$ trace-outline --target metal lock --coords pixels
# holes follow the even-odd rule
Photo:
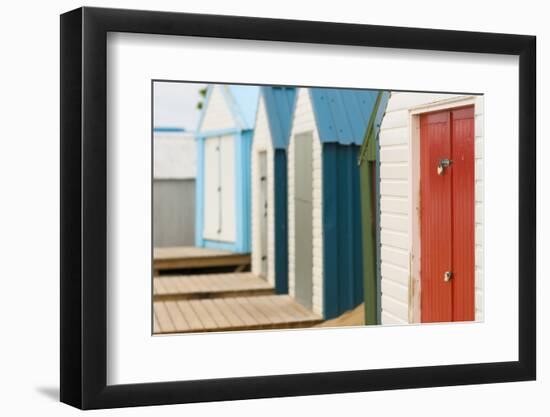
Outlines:
[[[453,162],[452,160],[448,159],[440,159],[437,167],[437,171],[438,175],[443,175],[444,172],[446,168],[448,168]]]
[[[444,282],[448,282],[452,279],[453,275],[454,274],[450,271],[446,271],[444,274]]]

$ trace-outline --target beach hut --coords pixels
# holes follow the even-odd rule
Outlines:
[[[195,246],[228,250],[244,254],[250,251],[250,158],[253,130],[256,117],[260,88],[256,86],[230,85],[209,85],[196,134],[197,146],[196,211],[195,232]]]
[[[363,287],[361,217],[358,155],[379,91],[319,88],[299,89],[288,150],[288,207],[289,293],[301,304],[328,319],[338,316],[363,302]]]
[[[483,96],[443,94],[392,92],[381,124],[379,136],[380,190],[380,250],[381,318],[382,324],[483,320],[483,238]]]
[[[379,91],[372,114],[359,155],[358,163],[360,168],[360,181],[363,264],[364,302],[365,324],[370,325],[380,324],[380,292],[378,278],[378,268],[379,248],[378,244],[379,240],[378,231],[379,220],[377,216],[379,187],[378,170],[378,136],[381,122],[384,115],[390,93],[386,91]]]
[[[288,293],[287,206],[287,150],[296,96],[296,88],[284,87],[262,87],[252,147],[251,177],[252,187],[251,199],[252,203],[252,243],[251,266],[252,272],[265,278],[274,286],[277,293],[282,294]]]
[[[193,246],[195,239],[195,232],[194,228],[195,208],[196,145],[193,133],[177,127],[169,126],[158,126],[153,129],[153,153],[154,157],[153,170],[153,247]]]

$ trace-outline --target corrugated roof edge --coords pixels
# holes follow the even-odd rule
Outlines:
[[[366,130],[373,111],[374,106],[379,90],[338,89],[336,88],[310,88],[309,91],[318,130],[321,142],[327,143],[334,142],[345,145],[362,145]]]
[[[271,136],[272,144],[275,149],[286,149],[288,145],[291,131],[297,95],[297,87],[262,87],[262,95],[264,99],[265,108],[267,115]]]

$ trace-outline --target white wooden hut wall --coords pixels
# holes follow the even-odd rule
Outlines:
[[[236,238],[235,176],[235,139],[233,135],[212,136],[205,139],[204,156],[204,175],[205,187],[204,202],[203,237],[217,241],[234,242]],[[209,99],[208,110],[205,114],[200,127],[201,131],[215,131],[233,128],[235,124],[233,117],[221,90],[224,86],[214,86]],[[221,187],[221,192],[216,191]]]
[[[235,140],[233,134],[223,136],[216,136],[205,139],[204,154],[205,163],[204,182],[204,238],[219,241],[232,242],[236,240],[235,207],[235,153],[234,144]]]
[[[312,227],[313,233],[313,271],[312,308],[315,313],[323,315],[323,239],[322,216],[322,146],[320,142],[308,89],[302,88],[298,90],[296,107],[288,150],[288,232],[289,244],[288,248],[289,254],[289,292],[291,296],[295,297],[295,285],[296,281],[295,270],[296,263],[294,198],[295,186],[294,151],[294,144],[295,136],[304,133],[311,133],[313,140],[312,152],[313,176],[313,223]]]
[[[227,88],[224,86],[215,85],[209,98],[208,107],[208,111],[205,112],[200,128],[200,130],[204,132],[221,130],[235,127],[235,120],[228,106],[221,90],[223,88]]]
[[[414,209],[411,199],[414,191],[411,179],[413,165],[412,156],[413,150],[411,144],[414,136],[413,115],[411,110],[415,109],[425,111],[454,107],[463,103],[474,104],[475,108],[475,304],[475,320],[483,320],[483,146],[483,96],[453,96],[446,94],[407,93],[395,92],[390,97],[380,131],[380,196],[381,282],[381,314],[382,324],[400,324],[419,321],[419,294],[413,291],[417,283],[412,270],[414,263],[412,256],[414,243],[412,234]]]
[[[261,216],[263,216],[263,209],[260,202],[260,162],[261,154],[265,152],[265,156],[267,164],[267,200],[268,204],[267,233],[267,281],[275,286],[275,242],[274,233],[275,229],[274,216],[275,201],[274,192],[274,168],[273,161],[274,155],[271,134],[268,122],[266,109],[263,97],[261,97],[258,110],[254,135],[252,143],[252,149],[251,172],[252,177],[251,192],[252,215],[251,226],[251,241],[252,245],[251,260],[251,267],[253,274],[262,275],[262,253],[261,246],[262,242],[261,229]]]

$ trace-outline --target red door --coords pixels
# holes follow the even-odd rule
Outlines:
[[[441,322],[474,320],[475,313],[474,294],[475,245],[474,238],[474,207],[475,203],[474,186],[474,107],[461,108],[431,113],[422,115],[420,119],[421,153],[421,197],[421,322]]]

